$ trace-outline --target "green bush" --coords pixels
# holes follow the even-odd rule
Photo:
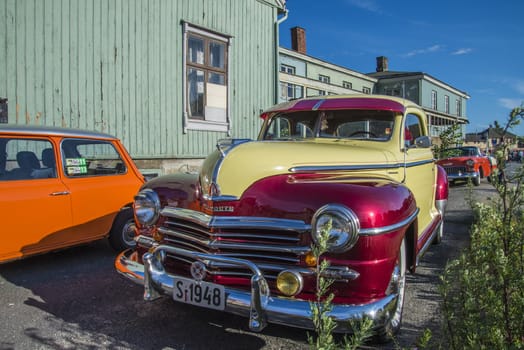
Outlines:
[[[475,216],[475,221],[471,228],[471,245],[455,260],[448,263],[442,276],[441,292],[443,297],[442,307],[447,345],[453,349],[524,349],[524,217],[523,213],[524,197],[524,172],[522,168],[516,174],[494,177],[494,186],[499,194],[487,204],[472,203]],[[505,131],[516,125],[524,115],[524,111],[520,107],[511,111]],[[506,145],[502,144],[497,152],[500,170],[505,168]]]

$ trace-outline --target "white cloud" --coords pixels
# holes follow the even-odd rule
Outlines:
[[[452,55],[462,55],[467,54],[473,51],[472,50],[471,48],[461,48],[457,50],[453,52],[452,51]]]
[[[362,9],[370,11],[370,12],[381,13],[381,11],[379,5],[374,1],[376,0],[348,0],[349,4]]]
[[[499,98],[498,101],[499,104],[504,107],[510,109],[514,109],[512,108],[518,107],[523,103],[522,99],[503,98]]]
[[[411,57],[417,55],[431,53],[439,51],[442,49],[442,46],[437,44],[438,45],[434,45],[427,48],[421,49],[417,49],[410,52],[406,54],[406,56]]]

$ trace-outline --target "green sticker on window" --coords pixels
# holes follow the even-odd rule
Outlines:
[[[86,159],[84,158],[67,158],[66,161],[66,166],[85,166],[86,164]]]
[[[87,167],[85,166],[69,166],[65,169],[67,169],[67,174],[70,175],[80,175],[87,174]]]

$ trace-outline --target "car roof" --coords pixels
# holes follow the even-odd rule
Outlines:
[[[37,136],[56,136],[75,137],[90,138],[109,139],[114,140],[119,139],[114,136],[105,133],[89,130],[70,128],[66,128],[46,126],[23,125],[11,124],[0,124],[0,134],[6,133],[13,134],[29,134]]]
[[[332,95],[311,97],[293,100],[276,105],[263,112],[261,116],[264,119],[268,113],[284,111],[330,110],[346,109],[388,110],[399,113],[404,113],[407,108],[412,106],[421,108],[412,101],[396,97],[381,95],[374,95],[354,94],[352,95]]]

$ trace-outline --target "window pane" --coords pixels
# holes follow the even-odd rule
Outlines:
[[[193,63],[204,64],[204,41],[201,39],[196,37],[190,36],[189,35],[188,46],[189,61]]]
[[[110,142],[79,139],[67,139],[62,142],[61,151],[65,168],[65,172],[68,177],[89,176],[103,176],[121,174],[125,173],[127,170],[118,152]]]
[[[0,181],[9,180],[52,178],[56,178],[55,159],[52,144],[47,141],[40,140],[18,139],[0,138]]]
[[[221,74],[210,72],[208,78],[209,83],[217,84],[221,85],[225,85],[225,75],[223,74]]]
[[[204,116],[204,71],[191,68],[188,71],[188,92],[190,108],[191,116]]]
[[[210,42],[209,47],[210,57],[210,61],[209,65],[216,68],[224,69],[225,65],[225,45],[221,43],[215,42]]]

